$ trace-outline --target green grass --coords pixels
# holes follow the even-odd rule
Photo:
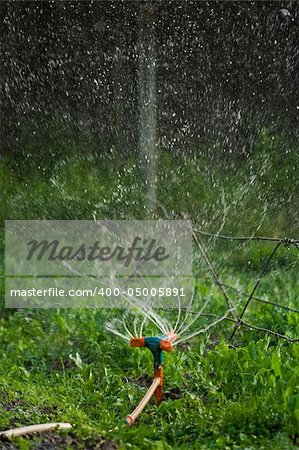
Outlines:
[[[75,126],[73,122],[54,116],[37,130],[34,124],[25,122],[20,128],[18,149],[7,150],[0,159],[0,180],[3,196],[0,206],[0,219],[90,219],[94,218],[119,219],[144,219],[147,215],[144,184],[136,153],[125,154],[114,148],[107,149],[98,139],[90,137],[87,132]],[[203,146],[192,153],[174,152],[162,148],[158,148],[157,173],[157,192],[159,200],[169,212],[176,211],[187,213],[199,227],[217,233],[225,217],[223,232],[230,234],[244,233],[250,235],[258,230],[259,234],[296,237],[298,233],[299,183],[297,174],[299,170],[298,144],[287,140],[286,136],[273,130],[263,129],[257,139],[253,153],[238,159],[233,155],[229,158],[220,153],[215,143],[213,156],[209,155]],[[157,210],[158,216],[163,217],[163,211]]]
[[[70,421],[74,427],[72,433],[55,438],[52,448],[114,448],[118,446],[122,449],[265,449],[278,450],[294,448],[290,437],[299,431],[299,346],[260,332],[243,328],[237,331],[232,349],[226,343],[233,326],[232,322],[223,322],[204,336],[198,337],[166,357],[165,382],[166,399],[159,407],[149,404],[134,428],[130,430],[124,423],[124,417],[131,412],[145,392],[152,372],[151,356],[146,349],[130,349],[128,345],[104,331],[105,320],[112,314],[122,313],[103,310],[21,310],[14,313],[0,308],[0,429],[51,421]],[[1,226],[0,247],[0,298],[4,300],[3,265],[3,219],[143,219],[147,217],[142,177],[134,154],[122,156],[114,149],[106,149],[86,134],[54,117],[52,122],[36,133],[30,125],[24,125],[20,131],[18,152],[7,153],[0,161],[1,191],[4,195],[0,205]],[[296,237],[298,233],[298,155],[296,147],[289,148],[287,157],[283,151],[288,145],[282,136],[265,129],[258,138],[253,155],[240,161],[231,160],[221,165],[221,153],[212,160],[199,151],[192,158],[160,150],[158,162],[158,198],[168,210],[188,212],[196,226],[213,232],[218,231],[226,214],[223,234],[251,234],[259,226],[258,234]],[[249,293],[272,248],[268,243],[251,243],[245,246],[219,241],[208,243],[210,255],[226,282]],[[294,308],[299,308],[298,249],[281,247],[257,291],[257,296]],[[253,300],[245,316],[246,321],[294,338],[298,337],[299,314],[272,307]],[[224,301],[217,288],[213,285],[201,260],[194,255],[194,272],[197,278],[197,300],[213,292],[212,312],[219,314],[224,311]],[[51,447],[38,437],[17,439],[13,445],[21,450]],[[236,302],[239,298],[235,291],[229,291]],[[9,449],[9,444],[1,443],[0,448]]]
[[[231,328],[231,323],[222,324],[205,337],[194,339],[190,348],[178,350],[167,356],[165,366],[165,391],[171,396],[158,407],[152,404],[147,407],[133,429],[127,428],[123,419],[136,405],[145,392],[144,375],[151,376],[152,366],[150,353],[144,349],[130,349],[127,344],[104,332],[104,322],[111,312],[87,310],[23,310],[2,319],[0,323],[1,366],[0,371],[0,429],[49,421],[70,421],[74,426],[74,432],[83,449],[87,438],[96,442],[100,439],[113,440],[120,448],[169,449],[195,448],[274,449],[292,448],[290,436],[298,430],[299,412],[298,367],[299,345],[286,343],[260,333],[243,330],[238,331],[235,341],[237,348],[229,348],[224,339]],[[295,313],[282,314],[260,304],[252,307],[247,316],[249,320],[273,327],[284,333],[295,334],[299,324],[298,317]],[[292,306],[298,297],[298,284],[291,276],[286,282],[283,303]],[[16,445],[29,447],[34,441],[21,439]]]

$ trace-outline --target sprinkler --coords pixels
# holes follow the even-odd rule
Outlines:
[[[130,347],[147,347],[152,352],[154,364],[154,375],[152,383],[147,392],[133,412],[126,417],[126,422],[131,428],[134,424],[136,419],[143,410],[153,395],[155,396],[157,404],[160,404],[163,396],[163,362],[164,358],[163,351],[171,352],[173,348],[172,344],[178,336],[173,332],[168,332],[162,336],[152,337],[148,337],[132,338],[130,341]]]

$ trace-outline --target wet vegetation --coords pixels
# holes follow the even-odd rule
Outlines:
[[[224,320],[206,333],[181,344],[165,359],[165,399],[160,406],[149,404],[132,430],[125,425],[124,418],[136,405],[149,385],[152,369],[151,354],[144,349],[134,349],[105,330],[105,323],[113,317],[122,317],[124,311],[80,309],[38,310],[32,309],[5,309],[4,220],[37,219],[141,219],[190,218],[195,229],[214,234],[200,237],[213,264],[240,314],[275,245],[272,241],[217,239],[216,235],[299,239],[299,179],[297,37],[298,5],[294,2],[142,2],[154,7],[153,14],[156,72],[152,78],[156,91],[156,101],[151,104],[157,114],[151,125],[158,138],[154,150],[155,208],[149,207],[147,170],[139,151],[141,130],[138,118],[142,96],[138,90],[139,71],[138,41],[143,39],[137,2],[110,2],[1,2],[0,9],[3,24],[1,81],[3,88],[0,154],[0,278],[0,430],[45,422],[64,421],[74,424],[71,433],[52,433],[0,443],[0,449],[157,449],[258,449],[273,450],[294,449],[299,440],[299,346],[298,342],[299,314],[298,246],[284,240],[266,268],[253,298],[233,338],[229,341],[235,322]],[[210,272],[194,242],[193,268],[196,312],[206,297],[212,295],[213,300],[198,326],[204,326],[215,316],[222,316],[227,308],[223,294],[212,279]],[[168,317],[174,321],[177,313],[167,311]]]
[[[205,336],[183,345],[167,358],[165,369],[165,402],[159,407],[149,405],[135,429],[127,429],[122,420],[131,407],[137,403],[148,383],[139,381],[144,375],[151,373],[151,359],[145,350],[137,352],[104,331],[104,324],[112,312],[79,310],[62,310],[56,311],[19,310],[13,313],[2,310],[0,337],[2,352],[0,383],[1,429],[48,421],[70,421],[75,427],[72,434],[46,438],[18,439],[14,448],[46,448],[56,442],[57,448],[186,448],[292,448],[298,424],[298,344],[291,344],[274,336],[245,328],[237,331],[233,349],[226,342],[234,324],[229,322],[219,325]],[[29,127],[20,135],[22,154],[14,157],[6,155],[1,164],[1,180],[3,193],[2,214],[6,219],[91,219],[95,217],[114,219],[146,217],[146,199],[140,185],[142,179],[134,156],[122,159],[113,153],[109,158],[94,149],[98,144],[74,128],[56,129],[54,120],[47,136],[42,132],[36,136]],[[256,143],[256,151],[247,161],[226,163],[225,167],[198,156],[190,160],[183,155],[161,150],[159,157],[159,199],[168,211],[190,212],[195,227],[217,232],[223,214],[227,214],[221,233],[230,235],[251,234],[259,223],[259,234],[296,237],[297,229],[298,188],[295,171],[298,161],[295,147],[290,147],[290,155],[286,166],[281,156],[281,144],[285,142],[282,135],[265,130]],[[225,281],[237,288],[249,292],[271,249],[272,244],[255,242],[240,245],[233,242],[212,241],[210,245],[210,254]],[[274,259],[257,293],[263,298],[298,310],[298,249],[284,247]],[[299,314],[254,301],[247,313],[245,321],[295,339],[299,324]],[[195,265],[198,300],[213,291],[214,299],[210,313],[222,313],[224,302],[221,294],[209,280],[207,270],[197,254]],[[164,214],[161,209],[157,214],[162,219]],[[4,302],[4,286],[2,282],[1,291]],[[231,293],[235,299],[239,298],[235,291]]]

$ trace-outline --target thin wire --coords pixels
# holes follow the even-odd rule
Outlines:
[[[294,343],[299,342],[299,338],[295,338],[295,339],[288,337],[290,336],[283,335],[274,331],[270,330],[266,328],[259,327],[242,321],[242,325],[243,325],[248,328],[258,331],[270,334],[282,339],[286,340],[292,343]],[[204,313],[203,312],[202,317],[207,317],[220,318],[220,317],[214,314],[208,313]],[[237,323],[236,322],[238,321],[230,317],[225,317],[224,320]],[[190,313],[194,314],[196,313],[192,312]]]
[[[286,245],[292,245],[299,246],[299,239],[289,238],[287,237],[283,238],[279,238],[260,236],[230,236],[218,234],[214,234],[209,232],[204,231],[200,229],[192,228],[194,232],[202,235],[203,236],[211,237],[215,239],[218,239],[234,241],[265,241],[280,242]],[[169,214],[163,204],[157,200],[153,199],[148,196],[148,199],[157,204],[163,212],[165,216],[169,219],[173,218],[171,214]]]
[[[270,334],[282,339],[286,340],[292,343],[294,343],[299,342],[299,338],[297,338],[293,339],[285,335],[283,335],[281,334],[268,329],[249,324],[243,321],[242,320],[242,325],[246,326],[245,327]]]
[[[260,298],[260,297],[253,296],[252,299],[258,302],[269,304],[278,308],[281,308],[295,313],[299,313],[299,310],[294,308],[289,307],[284,305]],[[225,284],[223,285],[232,290],[243,296],[249,297],[248,296],[249,294],[244,292],[241,290],[228,284]]]
[[[233,338],[239,326],[241,325],[242,319],[249,305],[258,286],[264,275],[266,270],[270,263],[274,255],[282,243],[283,242],[278,242],[276,246],[274,248],[266,262],[256,282],[254,287],[247,300],[244,306],[238,321],[235,325],[233,330],[229,338],[230,342]]]
[[[199,229],[193,228],[194,233],[196,233],[200,234],[204,236],[211,237],[215,239],[227,240],[232,241],[267,241],[274,242],[283,243],[286,245],[293,245],[297,246],[299,244],[299,240],[298,239],[288,238],[279,238],[260,236],[229,236],[217,234],[210,233]]]
[[[207,254],[198,238],[194,232],[192,230],[192,234],[197,245],[207,265],[211,272],[213,277],[216,284],[220,289],[224,296],[228,306],[231,311],[233,311],[233,314],[236,318],[236,314],[234,306],[232,301],[228,295],[225,289],[222,281],[219,275],[214,268]]]

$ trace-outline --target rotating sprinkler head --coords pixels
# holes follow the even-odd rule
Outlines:
[[[178,337],[174,332],[167,332],[166,334],[156,337],[150,337],[132,338],[130,341],[130,347],[145,347],[149,349],[153,355],[154,367],[154,377],[152,383],[147,392],[134,411],[126,417],[126,422],[131,428],[134,424],[136,419],[142,411],[153,395],[155,396],[157,405],[161,402],[163,395],[163,364],[164,358],[163,351],[171,352],[174,349],[172,344]]]

